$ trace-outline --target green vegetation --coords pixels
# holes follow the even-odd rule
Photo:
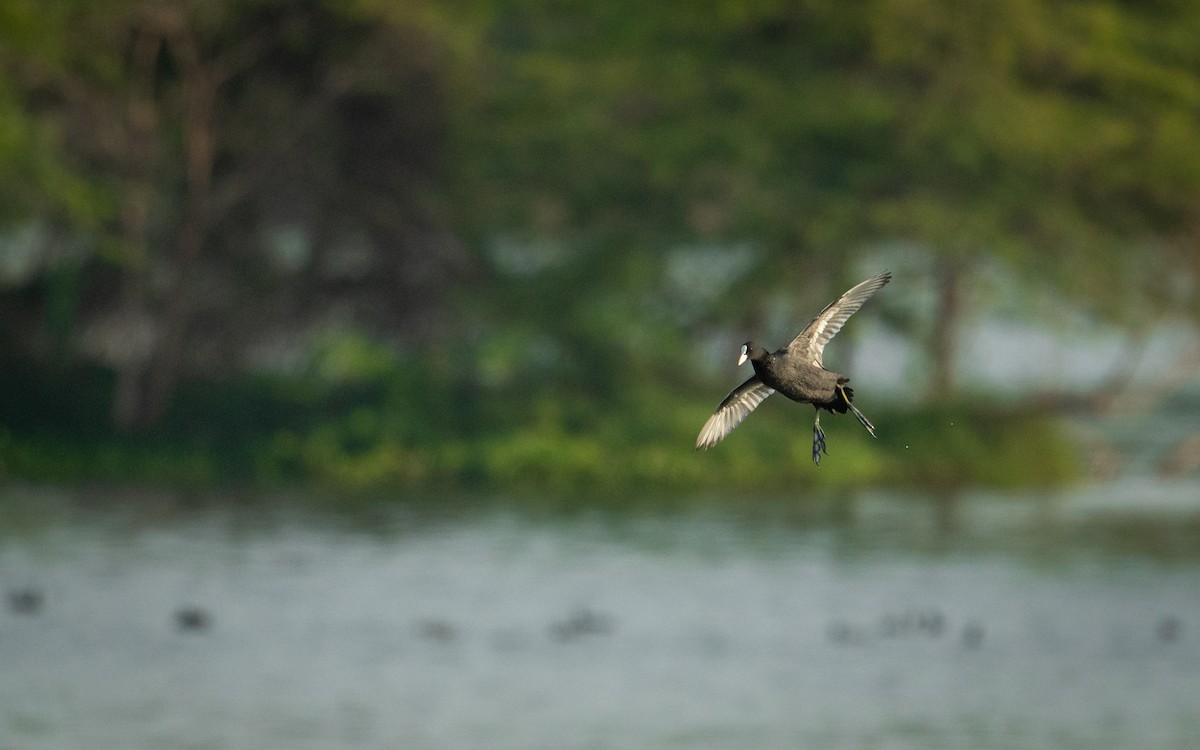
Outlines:
[[[724,0],[693,2],[490,0],[111,0],[7,0],[0,9],[0,370],[0,475],[78,481],[315,482],[343,489],[441,483],[578,488],[1057,482],[1071,475],[1071,453],[1052,418],[993,406],[955,408],[956,370],[962,322],[996,307],[988,277],[1002,275],[1022,300],[1054,300],[1054,309],[1010,301],[1004,311],[1048,323],[1068,308],[1138,335],[1164,319],[1200,317],[1200,4],[1180,2],[1005,0]],[[922,355],[902,404],[865,404],[882,429],[879,441],[830,424],[835,459],[816,471],[807,459],[807,413],[772,403],[715,452],[691,456],[693,434],[730,382],[713,370],[712,346],[786,336],[838,291],[887,265],[898,280],[863,313]]]
[[[682,392],[651,382],[604,402],[566,388],[539,393],[483,392],[414,364],[399,364],[348,380],[259,378],[226,383],[188,382],[167,419],[152,432],[130,435],[114,430],[105,419],[113,374],[103,371],[2,373],[21,397],[0,402],[0,477],[76,483],[147,484],[203,488],[207,486],[318,487],[333,493],[389,493],[399,489],[458,487],[605,496],[620,491],[791,491],[888,485],[947,488],[969,483],[1002,486],[1038,486],[1065,482],[1075,476],[1073,449],[1053,421],[1040,416],[946,406],[934,411],[876,409],[880,438],[873,440],[849,419],[826,418],[832,453],[819,469],[811,464],[811,410],[782,400],[764,405],[753,421],[713,451],[693,454],[691,446],[714,401],[713,392],[695,385]]]

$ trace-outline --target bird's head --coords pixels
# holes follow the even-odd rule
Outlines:
[[[761,360],[766,351],[751,341],[749,341],[742,345],[740,354],[737,362],[738,366],[742,365],[748,360]]]

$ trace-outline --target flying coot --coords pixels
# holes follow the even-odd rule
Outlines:
[[[820,425],[820,409],[844,414],[848,409],[874,438],[874,425],[852,403],[853,389],[847,386],[850,378],[823,368],[823,349],[850,317],[877,291],[892,279],[889,271],[859,283],[821,311],[787,346],[771,353],[751,341],[742,346],[738,366],[750,360],[756,374],[730,392],[699,432],[695,450],[708,449],[724,438],[766,398],[777,391],[797,402],[813,404],[816,410],[812,458],[819,467],[821,453],[826,451],[825,434]]]

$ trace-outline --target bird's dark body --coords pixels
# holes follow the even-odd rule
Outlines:
[[[751,363],[756,374],[763,383],[796,402],[809,403],[832,412],[843,413],[847,411],[847,400],[841,396],[843,389],[847,398],[852,398],[853,392],[849,387],[839,388],[850,381],[846,376],[790,358],[783,357],[780,352],[764,354],[761,359],[750,358]]]

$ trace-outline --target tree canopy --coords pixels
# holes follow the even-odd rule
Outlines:
[[[6,274],[0,293],[5,357],[100,362],[117,373],[113,420],[130,429],[160,421],[180,380],[195,374],[290,366],[322,331],[358,331],[405,350],[423,351],[482,381],[501,385],[563,377],[605,392],[626,376],[655,372],[665,351],[684,356],[702,337],[785,311],[800,316],[849,281],[886,245],[914,248],[938,300],[936,319],[900,329],[928,348],[940,389],[952,385],[954,328],[984,259],[1087,310],[1133,326],[1178,310],[1196,316],[1200,197],[1200,8],[1184,1],[878,0],[850,5],[823,0],[562,3],[545,0],[304,1],[298,0],[121,0],[114,2],[9,0],[0,10],[0,199]]]

